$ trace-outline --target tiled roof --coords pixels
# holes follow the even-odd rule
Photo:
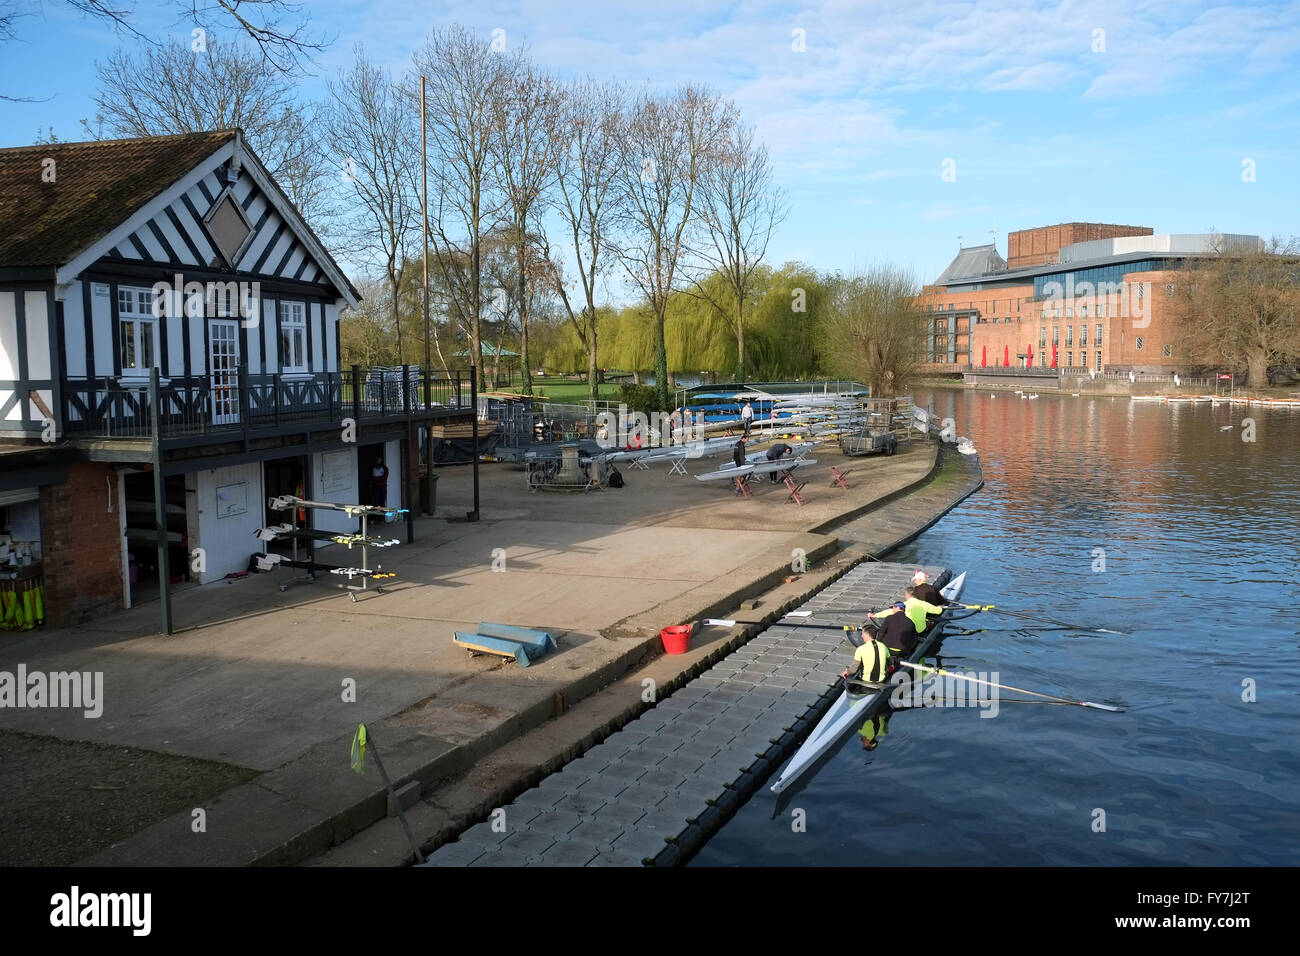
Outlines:
[[[149,201],[182,178],[205,158],[238,135],[235,129],[209,132],[94,142],[54,144],[0,149],[0,267],[58,266],[71,260],[77,253],[114,229]],[[52,183],[41,174],[52,169]]]

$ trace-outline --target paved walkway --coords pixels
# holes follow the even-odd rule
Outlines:
[[[716,616],[736,620],[734,628],[706,627],[692,639],[691,649],[684,655],[662,655],[594,693],[558,717],[487,754],[466,771],[426,789],[422,800],[407,810],[407,817],[426,852],[453,841],[473,824],[493,821],[495,813],[548,775],[581,756],[647,711],[647,688],[652,688],[658,700],[670,702],[685,689],[690,697],[690,681],[731,654],[768,635],[765,630],[788,611],[814,599],[856,599],[844,576],[872,555],[881,556],[906,543],[982,486],[983,477],[978,458],[961,456],[944,447],[942,468],[926,484],[834,529],[849,545],[826,561],[810,566],[808,572],[763,592],[760,599],[740,608],[738,601]],[[397,819],[389,817],[309,862],[322,866],[399,865],[412,859],[411,845]],[[614,859],[603,853],[596,862]]]
[[[210,825],[201,846],[192,838],[189,810],[154,824],[95,860],[120,863],[208,863],[291,862],[321,851],[384,815],[386,795],[374,777],[349,774],[347,757],[352,731],[363,720],[371,726],[393,778],[429,783],[463,770],[653,656],[660,627],[723,611],[781,581],[797,547],[814,559],[835,551],[834,536],[808,532],[927,478],[934,465],[935,446],[920,441],[895,457],[854,460],[849,492],[824,482],[810,483],[806,507],[783,503],[784,489],[765,487],[750,501],[666,471],[666,465],[630,474],[627,488],[584,495],[528,493],[522,471],[499,465],[482,467],[482,522],[457,521],[473,500],[468,466],[440,470],[437,518],[417,521],[417,542],[384,554],[399,579],[386,594],[363,595],[355,605],[341,592],[318,584],[277,590],[294,572],[281,571],[189,590],[174,599],[177,625],[191,629],[168,639],[157,635],[156,605],[112,615],[77,630],[33,632],[0,645],[0,669],[102,671],[105,711],[97,721],[70,710],[0,710],[0,728],[214,760],[263,772],[255,780],[206,803]],[[451,644],[451,630],[471,628],[483,620],[549,629],[559,640],[559,652],[525,669],[488,657],[473,658]],[[492,570],[493,554],[505,556],[505,572]],[[819,462],[844,462],[819,450]]]

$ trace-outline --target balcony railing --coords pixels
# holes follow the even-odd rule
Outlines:
[[[65,434],[84,437],[152,438],[156,429],[162,438],[282,429],[286,427],[336,425],[350,417],[359,423],[420,417],[451,409],[472,409],[469,373],[433,374],[414,366],[363,369],[355,366],[346,372],[250,375],[242,368],[230,375],[158,378],[156,384],[108,379],[66,379],[63,385],[63,420]]]

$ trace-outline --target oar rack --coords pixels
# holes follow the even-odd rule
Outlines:
[[[407,509],[391,509],[387,507],[312,501],[288,495],[269,498],[267,507],[272,511],[287,512],[289,519],[286,523],[257,530],[256,536],[263,541],[289,540],[291,547],[291,557],[287,559],[282,555],[268,552],[253,555],[253,564],[256,570],[269,571],[280,565],[303,569],[307,574],[280,584],[279,588],[283,593],[293,583],[318,582],[317,573],[325,572],[345,578],[345,582],[336,584],[338,588],[348,591],[351,601],[356,602],[356,592],[371,590],[383,594],[384,588],[379,582],[395,576],[392,571],[384,571],[381,565],[371,566],[370,551],[398,545],[400,540],[372,537],[369,532],[369,521],[373,518],[383,519],[405,513]],[[321,531],[308,526],[305,512],[310,509],[340,511],[361,521],[358,533],[340,533]],[[346,546],[351,554],[356,547],[360,552],[360,565],[351,567],[319,563],[314,560],[314,546],[316,542]],[[305,561],[299,555],[300,544],[307,544]]]

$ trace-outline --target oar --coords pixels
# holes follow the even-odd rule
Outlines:
[[[1123,712],[1123,708],[1091,702],[1073,700],[1037,692],[954,673],[940,668],[927,667],[904,660],[899,662],[902,665],[920,671],[926,671],[975,683],[1021,693],[1051,701],[1069,704],[1074,704],[1089,708],[1104,710],[1110,712]]]
[[[1022,612],[1000,608],[994,605],[959,605],[970,610],[978,609],[984,611],[990,611],[1033,621],[1042,621],[1061,629],[1075,630],[1087,632],[1105,633],[1120,636],[1130,636],[1126,633],[1110,629],[1079,626],[1044,617],[1038,614]]]

